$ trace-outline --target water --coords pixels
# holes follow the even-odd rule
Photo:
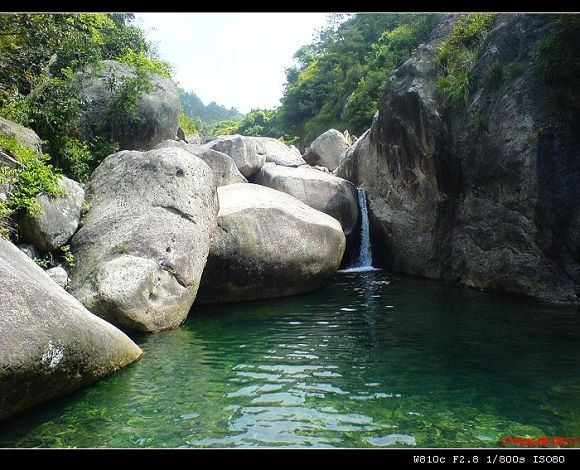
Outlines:
[[[312,295],[193,311],[188,321],[177,330],[135,338],[146,353],[141,361],[86,389],[36,409],[0,426],[0,446],[43,447],[250,447],[254,446],[423,447],[497,447],[500,436],[580,436],[580,312],[574,307],[550,306],[521,298],[486,294],[473,290],[444,286],[439,282],[388,277],[383,271],[339,274],[328,288]]]
[[[372,251],[369,228],[369,223],[366,196],[364,191],[361,187],[357,188],[358,194],[358,202],[360,217],[360,244],[358,253],[352,265],[346,269],[339,271],[342,273],[375,271],[379,269],[372,267]]]

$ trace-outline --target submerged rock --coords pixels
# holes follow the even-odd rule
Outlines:
[[[292,168],[276,165],[272,163],[266,163],[255,177],[253,182],[287,193],[311,207],[332,216],[340,222],[344,232],[348,236],[357,226],[359,215],[357,193],[357,189],[351,182],[335,176],[312,168],[306,165],[296,168]]]
[[[329,169],[329,171],[333,171],[345,156],[349,148],[349,144],[342,133],[335,129],[330,129],[315,139],[306,150],[304,156],[304,160],[311,165],[323,166]]]
[[[198,299],[199,303],[219,303],[286,296],[313,291],[322,286],[338,269],[345,249],[345,238],[339,222],[335,219],[306,205],[289,195],[279,191],[253,184],[234,184],[218,188],[220,207],[217,230],[213,237],[206,267],[203,273]]]
[[[28,241],[41,251],[51,252],[64,245],[76,231],[78,227],[85,194],[81,186],[74,181],[65,177],[61,177],[58,184],[66,190],[66,195],[54,196],[38,195],[36,199],[41,209],[41,213],[37,215],[24,214],[19,221],[19,231],[24,240]]]
[[[165,148],[147,152],[123,151],[107,157],[93,173],[87,189],[91,207],[83,221],[83,226],[72,239],[72,250],[76,257],[76,265],[70,272],[71,293],[81,301],[89,310],[128,331],[154,332],[178,326],[186,317],[196,295],[208,254],[210,235],[215,230],[218,205],[213,173],[204,162],[185,150],[177,148]]]
[[[4,419],[37,404],[92,383],[138,359],[142,353],[139,347],[118,329],[87,311],[78,301],[55,284],[47,274],[23,253],[6,240],[0,238],[0,265],[2,271],[0,277],[0,419]]]

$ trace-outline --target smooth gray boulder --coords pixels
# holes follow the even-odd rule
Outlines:
[[[136,77],[135,68],[112,60],[104,60],[95,65],[75,73],[73,82],[84,105],[81,119],[82,125],[81,129],[83,138],[88,139],[95,135],[109,135],[120,143],[121,149],[149,150],[163,140],[175,138],[179,127],[180,100],[177,87],[172,80],[153,73],[148,74],[150,89],[141,94],[136,103],[136,118],[125,114],[115,108],[115,99],[123,89],[124,84]]]
[[[84,200],[84,191],[80,185],[74,181],[65,177],[61,177],[59,183],[66,191],[65,195],[56,196],[38,195],[36,199],[41,208],[41,213],[37,215],[24,214],[19,221],[19,230],[24,240],[31,243],[40,250],[48,252],[53,251],[64,245],[77,230]]]
[[[287,193],[311,207],[332,216],[340,222],[345,235],[349,236],[357,227],[359,215],[357,189],[351,182],[325,172],[314,169],[306,165],[297,168],[293,168],[266,163],[254,178],[254,183]]]
[[[244,136],[237,135],[232,135],[220,136],[216,139],[204,144],[209,148],[224,153],[232,158],[240,172],[243,176],[247,178],[258,172],[266,161],[266,155],[257,153],[255,144],[249,141]]]
[[[313,165],[323,166],[327,168],[332,172],[339,164],[344,157],[349,148],[349,144],[342,133],[335,129],[330,129],[315,139],[306,150],[304,155],[304,159],[308,164]]]
[[[210,236],[215,230],[218,207],[217,195],[212,170],[200,159],[180,148],[166,148],[146,152],[124,151],[108,156],[93,173],[87,189],[91,206],[83,221],[83,226],[73,238],[71,247],[76,259],[76,266],[70,271],[70,290],[89,310],[128,331],[154,332],[175,327],[184,321],[195,298],[208,253]]]
[[[11,121],[0,116],[0,135],[9,139],[14,139],[22,146],[32,149],[39,157],[42,153],[41,139],[33,130]],[[0,152],[0,166],[5,163],[2,155]],[[8,166],[12,166],[13,162],[7,160],[6,165]]]
[[[61,266],[57,266],[46,270],[46,272],[49,276],[55,283],[61,287],[66,289],[68,282],[68,274],[66,270]]]
[[[110,324],[87,311],[79,302],[52,281],[46,273],[10,242],[0,238],[0,419],[4,419],[37,404],[92,383],[138,359],[143,352],[125,334]]]
[[[220,303],[287,296],[313,291],[322,286],[338,269],[345,249],[345,236],[337,220],[302,203],[288,194],[251,183],[229,185],[218,188],[220,207],[218,218],[218,228],[213,237],[206,267],[203,273],[197,303]]]
[[[157,145],[156,148],[182,148],[203,160],[212,170],[214,174],[216,186],[220,186],[237,183],[243,183],[247,182],[246,178],[240,173],[232,158],[221,152],[212,149],[206,145],[202,145],[188,144],[182,141],[166,140]]]
[[[299,151],[294,146],[290,147],[286,145],[277,139],[268,137],[244,137],[248,145],[254,145],[257,153],[266,157],[266,162],[270,162],[282,166],[295,167],[306,164]]]

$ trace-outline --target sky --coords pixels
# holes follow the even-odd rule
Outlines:
[[[136,13],[137,24],[145,30],[147,37],[157,44],[159,57],[174,64],[174,78],[183,89],[195,92],[205,105],[213,101],[228,108],[234,107],[245,114],[253,108],[271,108],[279,105],[285,79],[284,69],[293,64],[292,56],[301,46],[312,42],[314,31],[326,25],[326,13]]]

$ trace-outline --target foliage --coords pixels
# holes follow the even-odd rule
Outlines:
[[[119,144],[111,141],[115,132],[125,128],[137,118],[136,110],[139,97],[150,88],[149,73],[154,72],[167,77],[171,75],[171,66],[156,57],[155,51],[140,29],[132,24],[133,14],[88,14],[0,14],[0,115],[33,129],[44,141],[49,154],[53,156],[53,163],[71,177],[83,181],[105,156]],[[105,59],[116,60],[134,67],[137,72],[135,77],[125,80],[118,88],[110,114],[112,124],[109,129],[94,129],[92,137],[82,140],[80,117],[83,105],[72,82],[74,72]]]
[[[233,121],[237,122],[241,121],[244,116],[235,108],[228,109],[213,102],[206,106],[195,93],[180,89],[179,92],[184,114],[196,121],[196,126],[204,135],[208,135],[217,123],[223,121]]]
[[[436,81],[437,89],[444,104],[451,106],[458,106],[466,103],[470,93],[470,72],[478,57],[478,53],[490,30],[495,19],[495,15],[486,13],[476,13],[461,16],[455,24],[446,40],[441,43],[436,59],[438,70],[438,76]]]
[[[356,14],[339,16],[331,15],[327,26],[313,43],[302,47],[295,54],[296,65],[286,70],[286,85],[281,105],[278,111],[280,121],[279,128],[291,135],[298,135],[303,147],[320,134],[332,127],[359,135],[368,128],[377,109],[380,96],[389,77],[411,54],[417,45],[427,40],[430,34],[441,19],[441,15],[427,14]]]
[[[48,254],[41,258],[36,257],[34,258],[34,262],[40,267],[44,269],[46,269],[50,267],[52,263],[51,262],[50,256]]]
[[[580,62],[577,57],[580,49],[580,15],[556,15],[554,32],[539,42],[539,71],[550,88],[558,104],[564,109],[578,112],[580,108]]]
[[[76,259],[74,255],[70,250],[71,250],[70,245],[64,245],[60,247],[61,255],[61,256],[63,260],[68,267],[74,267],[76,264]]]
[[[182,106],[179,119],[179,124],[180,128],[184,131],[185,135],[199,135],[200,133],[198,128],[194,120],[190,117],[184,114]]]
[[[7,219],[17,211],[22,210],[32,215],[37,215],[41,214],[41,208],[36,199],[39,194],[45,194],[51,196],[63,195],[66,191],[59,184],[60,174],[48,163],[49,159],[48,154],[40,157],[31,149],[20,145],[16,140],[0,136],[0,146],[22,165],[15,170],[3,171],[0,180],[10,180],[10,194],[7,202],[2,203],[0,207],[1,219]],[[2,223],[3,236],[7,235],[7,223]]]
[[[225,121],[220,121],[215,124],[212,131],[212,135],[230,135],[238,133],[239,124],[241,124],[237,121],[229,120],[223,120]]]

